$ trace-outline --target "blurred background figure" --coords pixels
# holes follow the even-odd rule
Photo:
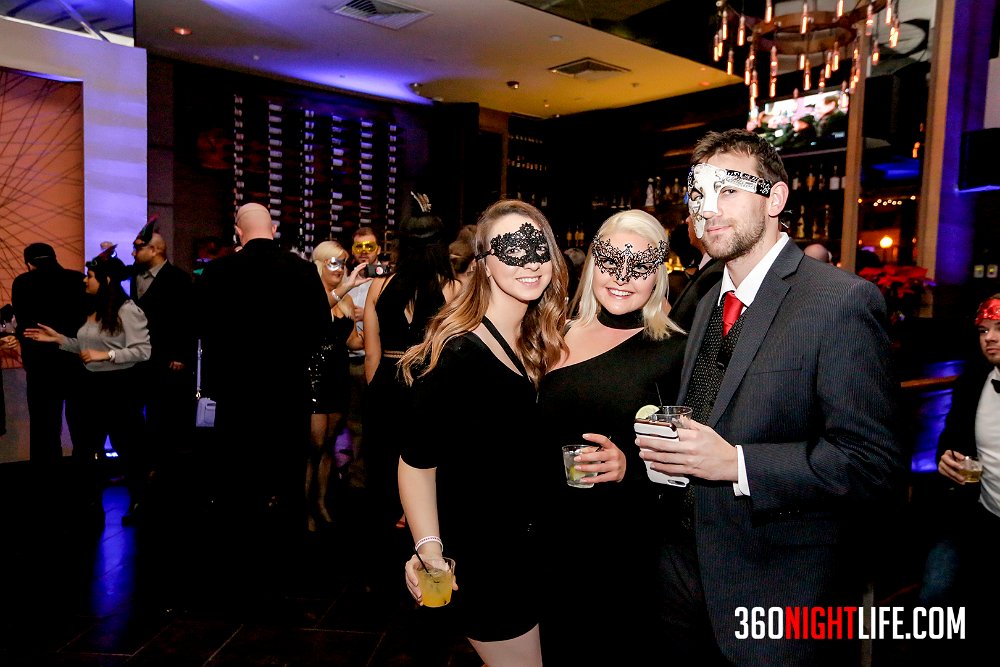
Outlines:
[[[217,503],[225,513],[221,523],[240,551],[254,552],[240,565],[261,567],[270,573],[281,571],[293,538],[305,531],[302,525],[303,497],[303,454],[309,446],[310,406],[309,361],[331,319],[329,299],[315,265],[281,248],[274,239],[276,227],[267,208],[253,202],[240,207],[234,220],[243,251],[211,261],[205,268],[199,282],[198,315],[204,352],[202,366],[203,385],[217,404],[215,429],[218,445],[213,473]]]
[[[83,368],[75,356],[56,347],[27,338],[23,332],[44,323],[57,331],[76,332],[86,318],[83,273],[62,268],[51,245],[44,243],[33,243],[24,248],[24,260],[28,271],[14,278],[11,296],[17,336],[21,345],[21,357],[26,376],[26,389],[29,420],[30,460],[34,463],[54,463],[62,458],[61,439],[64,405],[67,424],[75,447],[78,433],[74,399],[78,397]]]
[[[992,632],[998,620],[996,600],[1000,592],[1000,582],[993,571],[996,555],[984,538],[1000,528],[1000,292],[984,300],[977,309],[974,319],[980,350],[968,363],[956,382],[951,404],[938,445],[938,471],[942,477],[936,504],[938,539],[928,553],[921,592],[921,604],[968,606],[969,638],[983,650],[992,645]],[[974,462],[978,462],[978,474],[972,472]],[[943,646],[936,647],[944,653],[949,651]]]
[[[407,425],[399,417],[407,413],[410,392],[397,374],[397,363],[408,348],[421,342],[428,322],[442,306],[458,294],[461,284],[455,279],[444,235],[444,225],[438,216],[421,212],[401,222],[398,234],[398,257],[394,273],[387,277],[373,279],[365,306],[364,321],[365,373],[369,387],[362,402],[365,468],[372,511],[371,524],[374,551],[372,560],[374,567],[395,567],[398,555],[393,547],[393,526],[405,527],[396,479],[400,449],[404,439],[413,437]],[[389,556],[392,562],[377,561]]]
[[[677,228],[671,236],[671,245],[680,242],[680,229],[684,231],[686,238],[684,245],[688,250],[683,250],[682,259],[686,258],[683,275],[688,279],[673,299],[669,313],[671,320],[685,331],[689,331],[692,324],[697,306],[702,297],[722,278],[724,263],[714,259],[706,252],[702,240],[697,238],[689,215],[685,222]],[[672,292],[675,284],[671,282]],[[678,272],[673,271],[671,277]]]
[[[460,228],[455,240],[448,246],[449,256],[456,279],[464,286],[469,281],[474,265],[474,240],[477,226],[471,223]]]
[[[167,260],[164,237],[154,231],[155,217],[145,225],[133,241],[131,297],[146,315],[152,349],[149,361],[142,366],[142,385],[149,439],[148,446],[148,478],[154,479],[192,439],[194,382],[193,371],[196,352],[193,285],[191,275]]]
[[[833,264],[833,255],[826,247],[826,246],[820,243],[811,243],[803,249],[804,254],[824,263]]]
[[[351,483],[364,486],[365,480],[363,446],[363,401],[367,388],[364,365],[365,353],[364,349],[350,350],[349,357],[351,384],[351,397],[345,427],[350,431],[354,460],[351,466]],[[359,265],[377,264],[381,249],[374,231],[371,227],[359,226],[352,235],[351,256],[347,270],[352,271]],[[363,322],[364,308],[372,280],[361,280],[349,292],[353,301],[355,326],[363,334]]]
[[[563,253],[566,259],[566,264],[568,272],[568,278],[567,295],[570,303],[573,303],[579,284],[583,270],[584,262],[586,258],[586,251],[577,247],[564,249]]]
[[[78,355],[85,368],[79,394],[80,437],[74,440],[73,459],[80,469],[77,480],[80,484],[81,502],[97,510],[100,505],[100,481],[96,462],[103,457],[105,442],[109,439],[123,467],[130,498],[129,510],[122,519],[124,524],[140,502],[144,470],[141,466],[145,429],[139,364],[150,358],[151,348],[146,317],[140,308],[130,300],[120,284],[127,276],[127,267],[113,255],[112,245],[88,263],[85,290],[87,296],[86,321],[75,331],[64,334],[42,322],[24,330],[24,337],[39,343],[57,343],[60,349]]]
[[[313,352],[309,367],[312,411],[310,445],[306,463],[305,491],[307,526],[311,532],[317,529],[317,518],[327,524],[333,522],[327,506],[330,482],[335,460],[337,435],[344,425],[351,391],[348,350],[363,348],[362,334],[354,327],[354,304],[349,292],[358,281],[364,266],[359,264],[347,275],[348,252],[336,241],[324,241],[314,248],[312,257],[329,297],[330,319],[323,333],[319,347]]]

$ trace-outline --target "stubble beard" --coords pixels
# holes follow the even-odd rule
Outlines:
[[[763,238],[766,227],[764,218],[760,217],[756,220],[747,220],[737,224],[729,223],[734,233],[728,239],[718,238],[711,238],[706,234],[702,240],[709,255],[714,259],[724,262],[728,262],[748,254]]]

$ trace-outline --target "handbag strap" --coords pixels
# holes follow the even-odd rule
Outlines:
[[[527,372],[521,361],[510,346],[506,340],[499,332],[493,323],[484,315],[482,319],[482,322],[501,346],[512,362],[522,375],[528,377]]]
[[[202,350],[202,345],[199,337],[197,344],[196,378],[196,390],[195,399],[201,399],[201,372]]]

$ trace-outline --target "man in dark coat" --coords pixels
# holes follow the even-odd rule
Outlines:
[[[54,249],[47,243],[32,243],[24,249],[24,259],[28,270],[15,278],[12,285],[12,303],[17,324],[16,334],[21,346],[21,357],[26,376],[26,388],[29,419],[30,459],[32,463],[54,463],[62,458],[61,439],[64,404],[71,438],[77,430],[74,397],[83,368],[79,358],[52,345],[27,339],[23,334],[24,330],[43,324],[74,336],[85,319],[83,274],[65,268],[58,263]]]
[[[693,408],[694,418],[678,430],[678,440],[640,437],[643,457],[659,472],[691,478],[689,501],[672,530],[667,529],[661,554],[663,646],[674,658],[704,665],[856,665],[861,648],[854,642],[762,637],[753,629],[753,609],[859,606],[869,572],[863,571],[866,544],[858,542],[856,531],[905,494],[906,455],[894,434],[897,382],[891,369],[884,299],[874,284],[829,265],[809,261],[780,228],[779,218],[788,196],[787,174],[773,147],[763,138],[743,129],[708,133],[694,148],[689,184],[692,219],[709,255],[726,263],[722,279],[699,303],[687,345],[678,401]]]
[[[216,425],[222,468],[217,474],[224,500],[234,501],[241,515],[265,509],[283,520],[303,520],[305,455],[309,433],[310,405],[308,367],[311,354],[318,348],[324,325],[330,321],[330,307],[320,276],[312,263],[280,248],[273,237],[276,227],[267,208],[253,203],[241,206],[236,215],[236,232],[243,246],[238,253],[209,262],[198,283],[199,320],[203,349],[203,391],[217,402]]]
[[[701,255],[692,267],[693,271],[688,274],[688,282],[674,301],[669,313],[670,319],[686,331],[690,330],[698,303],[705,294],[721,279],[724,265],[722,261],[714,259],[706,253],[702,242],[694,233],[694,226],[689,216],[685,224],[690,245]]]
[[[143,388],[150,439],[143,457],[143,468],[155,474],[171,455],[190,440],[193,423],[194,390],[193,375],[195,351],[194,322],[194,293],[190,275],[167,260],[165,242],[161,235],[154,232],[152,220],[140,232],[133,244],[132,298],[146,315],[152,349],[150,358],[143,366]],[[122,518],[127,525],[133,517],[131,512]]]

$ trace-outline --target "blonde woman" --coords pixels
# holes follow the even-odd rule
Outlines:
[[[654,617],[648,582],[656,580],[656,547],[650,527],[662,524],[662,517],[645,519],[650,511],[672,514],[683,497],[683,489],[650,483],[634,440],[633,419],[640,406],[674,402],[677,396],[686,338],[666,314],[669,270],[664,264],[669,252],[668,237],[658,220],[641,210],[627,210],[611,216],[599,228],[583,262],[579,287],[570,311],[577,313],[567,326],[565,354],[543,379],[538,393],[543,429],[542,445],[549,463],[544,506],[550,515],[541,528],[556,569],[568,562],[597,563],[613,553],[617,563],[627,563],[629,580],[639,585],[595,580],[592,595],[565,596],[565,574],[555,570],[539,579],[555,587],[542,597],[549,601],[541,626],[546,661],[552,664],[596,665],[619,664],[653,664],[659,660],[652,642],[656,636],[647,624]],[[560,459],[562,444],[591,443],[601,449],[580,456],[579,470],[599,473],[583,480],[594,487],[583,491],[566,485]],[[605,640],[590,646],[584,656],[579,650],[580,618],[600,618]]]
[[[400,495],[416,550],[425,563],[433,563],[446,554],[457,561],[455,591],[452,601],[460,628],[485,663],[492,667],[539,667],[541,663],[536,566],[541,555],[532,528],[544,464],[538,460],[540,427],[535,415],[536,388],[541,377],[563,354],[562,328],[565,322],[566,269],[548,221],[538,209],[517,200],[504,200],[491,205],[480,218],[474,242],[477,266],[466,288],[431,321],[424,342],[407,350],[400,364],[405,381],[413,385],[413,408],[408,426],[421,436],[404,441],[398,473]],[[420,562],[415,555],[404,565],[407,588],[418,602],[423,601],[416,578]]]
[[[357,284],[371,279],[359,277],[365,266],[361,264],[348,274],[345,266],[350,254],[336,241],[324,241],[313,250],[312,259],[317,268],[328,296],[331,316],[324,332],[320,346],[312,355],[309,368],[312,407],[310,449],[306,464],[305,495],[307,506],[307,527],[311,532],[317,529],[317,518],[329,524],[332,520],[326,504],[330,478],[333,468],[335,439],[343,424],[350,397],[350,384],[348,350],[363,348],[363,336],[354,326],[354,304],[348,292]]]

